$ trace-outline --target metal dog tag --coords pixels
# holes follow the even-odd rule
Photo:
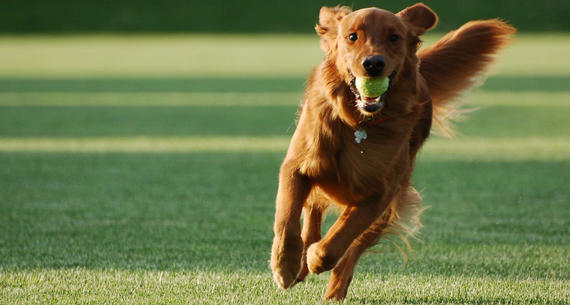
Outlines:
[[[365,129],[361,128],[354,132],[355,140],[356,143],[360,143],[367,138],[367,134]]]

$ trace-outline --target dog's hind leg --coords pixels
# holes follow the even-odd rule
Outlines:
[[[419,221],[419,216],[421,213],[421,198],[419,194],[413,187],[409,187],[406,192],[401,195],[391,203],[390,207],[364,232],[353,242],[346,252],[342,259],[332,271],[328,286],[325,293],[325,299],[341,300],[346,297],[348,288],[353,276],[355,266],[357,262],[366,249],[374,245],[385,233],[394,233],[393,226],[399,227],[394,230],[405,231],[409,234],[413,234],[421,225]],[[402,221],[406,224],[401,223]]]

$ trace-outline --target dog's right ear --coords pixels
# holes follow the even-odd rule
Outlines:
[[[338,25],[341,20],[347,15],[351,13],[351,9],[346,6],[337,6],[335,7],[321,7],[319,15],[319,23],[315,27],[316,32],[321,38],[321,47],[324,52],[329,52],[335,46],[335,42],[338,30]]]

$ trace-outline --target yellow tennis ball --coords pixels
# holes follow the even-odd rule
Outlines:
[[[355,81],[355,85],[359,92],[363,97],[377,97],[382,95],[388,89],[390,81],[388,77],[380,78],[371,78],[357,77]]]

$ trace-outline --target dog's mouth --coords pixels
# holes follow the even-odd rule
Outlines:
[[[376,112],[382,109],[385,104],[384,99],[387,94],[390,90],[392,86],[393,79],[396,73],[395,69],[388,77],[389,79],[389,84],[387,89],[380,96],[370,97],[366,97],[361,94],[357,88],[356,83],[356,78],[351,72],[350,74],[352,78],[350,82],[350,88],[356,98],[356,104],[358,108],[367,113],[371,114]]]

